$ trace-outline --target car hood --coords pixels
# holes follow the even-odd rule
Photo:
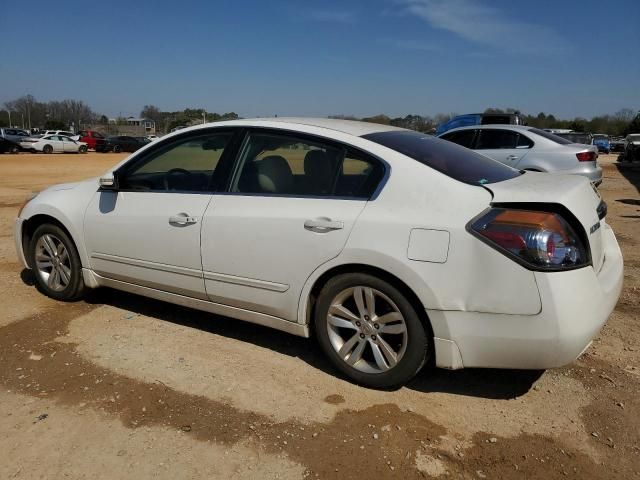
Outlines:
[[[45,189],[44,191],[54,191],[71,190],[76,188],[82,185],[86,185],[88,183],[92,183],[97,186],[99,176],[91,178],[76,182],[66,183],[53,185]]]
[[[582,227],[585,236],[590,244],[592,262],[595,270],[599,271],[602,265],[604,257],[601,228],[599,214],[603,209],[602,199],[597,191],[584,176],[572,175],[554,175],[545,173],[527,172],[520,176],[503,182],[488,184],[483,186],[493,194],[492,204],[507,204],[511,203],[524,204],[558,204],[567,208],[576,218]]]

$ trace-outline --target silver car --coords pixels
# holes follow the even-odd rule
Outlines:
[[[592,145],[577,144],[548,132],[533,127],[516,125],[479,125],[475,126],[457,128],[444,133],[440,137],[471,149],[502,163],[517,169],[522,170],[545,172],[557,174],[574,174],[588,177],[596,186],[602,182],[602,169],[597,163],[598,152],[596,146]]]

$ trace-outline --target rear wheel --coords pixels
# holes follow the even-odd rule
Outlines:
[[[47,154],[51,154],[53,151],[53,147],[50,145],[45,145],[43,148],[43,153]]]
[[[113,150],[114,153],[120,153],[122,150],[121,146],[117,145],[114,145]]]
[[[50,224],[43,224],[38,227],[34,233],[29,246],[29,254],[30,264],[35,274],[36,284],[41,292],[54,299],[65,301],[72,301],[80,299],[85,292],[85,287],[82,275],[82,267],[76,247],[65,231],[56,225]]]
[[[401,385],[413,378],[424,365],[430,353],[430,341],[427,330],[410,302],[395,286],[379,278],[366,274],[353,273],[340,275],[330,280],[320,292],[315,309],[315,328],[319,343],[335,367],[357,383],[374,388],[389,388]]]
[[[11,146],[9,150],[9,153],[13,154],[17,154],[19,151],[20,150],[19,147],[14,145],[15,146]]]

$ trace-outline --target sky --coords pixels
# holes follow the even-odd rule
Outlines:
[[[147,103],[169,112],[189,107],[220,113],[233,111],[242,116],[312,116],[343,115],[366,116],[382,113],[392,115],[478,112],[490,107],[513,107],[530,114],[553,113],[559,118],[588,117],[628,108],[640,110],[640,0],[527,1],[479,0],[353,0],[333,1],[257,0],[64,2],[54,4],[37,0],[26,2],[1,2],[0,27],[4,45],[0,69],[0,104],[29,93],[41,101],[71,98],[86,101],[94,111],[111,116],[136,116]]]

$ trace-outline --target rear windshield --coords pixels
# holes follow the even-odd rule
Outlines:
[[[481,185],[500,182],[519,176],[519,171],[451,142],[413,131],[393,131],[364,135],[363,138],[367,139],[403,154],[448,176],[456,180],[472,185]]]
[[[564,145],[571,144],[572,142],[555,134],[542,130],[535,128],[530,128],[529,131],[543,137],[556,143]]]

